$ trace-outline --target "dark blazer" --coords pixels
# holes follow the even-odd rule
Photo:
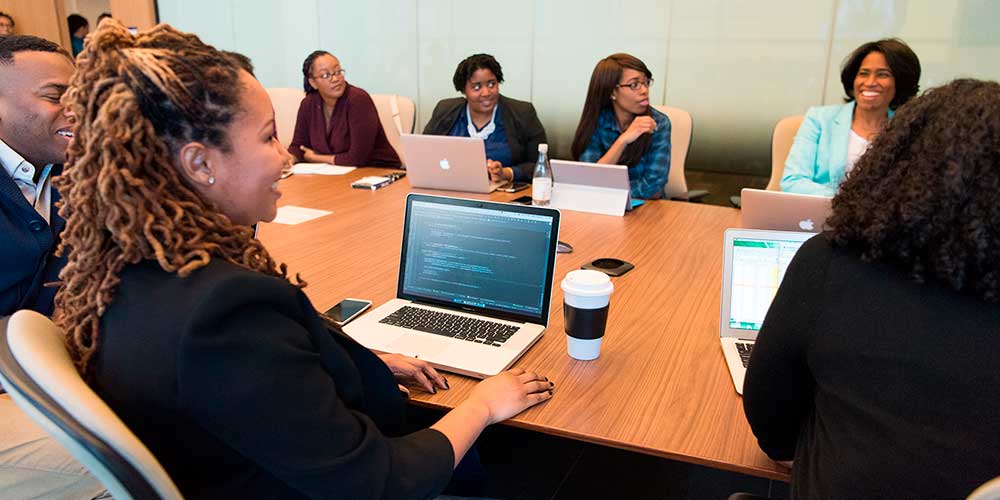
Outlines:
[[[216,259],[185,279],[163,271],[153,260],[125,267],[114,300],[100,321],[99,351],[94,358],[93,387],[159,460],[186,498],[283,498],[415,499],[433,497],[447,485],[453,465],[453,450],[447,437],[432,428],[401,436],[406,403],[387,367],[370,351],[339,332],[329,330],[301,290],[281,280]]]
[[[53,187],[51,197],[53,205],[49,224],[27,201],[16,184],[5,170],[0,169],[0,264],[0,316],[7,316],[20,309],[31,309],[48,316],[52,313],[56,287],[43,287],[45,283],[57,281],[59,272],[65,264],[65,258],[57,258],[52,255],[59,242],[59,236],[65,226],[65,222],[58,214],[54,205],[59,199],[58,193]],[[50,175],[55,176],[61,173],[62,165],[53,166]]]
[[[503,124],[514,165],[506,165],[512,168],[517,181],[531,182],[538,153],[538,144],[547,143],[546,133],[531,102],[516,100],[499,95],[498,106],[502,107]],[[464,97],[441,100],[436,106],[429,121],[422,132],[426,135],[447,135],[467,102]]]
[[[885,263],[863,262],[858,251],[832,246],[822,234],[806,241],[792,260],[763,322],[746,374],[743,403],[748,421],[762,448],[772,459],[795,461],[791,481],[792,499],[860,499],[865,498],[964,499],[973,489],[1000,473],[1000,369],[1000,343],[1000,307],[936,282],[916,284],[904,270]]]

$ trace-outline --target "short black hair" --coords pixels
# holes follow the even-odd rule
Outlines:
[[[81,15],[77,14],[70,14],[67,18],[69,32],[71,36],[79,29],[85,26],[89,26],[89,21]]]
[[[11,23],[12,27],[16,25],[16,24],[12,16],[6,12],[0,11],[0,17],[4,17],[8,19]]]
[[[110,18],[113,16],[108,12],[102,12],[97,18],[97,22],[99,25],[101,21],[106,18]]]
[[[223,50],[221,52],[239,67],[254,76],[254,67],[249,57],[241,53]]]
[[[504,82],[501,66],[492,55],[486,54],[475,54],[468,57],[459,63],[455,71],[453,78],[453,82],[455,89],[459,92],[464,92],[465,86],[475,72],[481,69],[488,69],[493,72],[499,84]]]
[[[319,56],[328,55],[333,56],[329,52],[321,50],[315,50],[307,56],[303,63],[302,70],[304,78],[303,83],[304,90],[307,94],[318,91],[309,84],[309,80],[311,77],[311,70],[314,62]]]
[[[841,80],[846,96],[845,102],[849,102],[855,99],[853,88],[855,79],[864,58],[872,52],[879,52],[884,56],[895,80],[896,93],[890,104],[890,109],[895,109],[908,101],[918,93],[921,70],[919,59],[909,46],[899,38],[890,38],[866,43],[857,48],[844,60],[841,70]]]
[[[58,53],[71,58],[68,52],[59,45],[51,41],[34,36],[28,35],[9,35],[5,36],[0,36],[0,65],[13,64],[14,54],[21,52],[45,52]]]

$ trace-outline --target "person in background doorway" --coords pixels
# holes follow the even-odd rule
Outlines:
[[[89,23],[86,18],[78,14],[70,14],[67,18],[68,26],[71,37],[72,54],[74,58],[83,50],[84,43],[86,36],[90,33]]]
[[[10,35],[14,34],[15,22],[11,15],[4,12],[0,11],[0,36],[5,35]]]

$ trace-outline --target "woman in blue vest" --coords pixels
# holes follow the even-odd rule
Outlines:
[[[809,108],[785,163],[781,184],[781,190],[796,193],[833,196],[846,175],[893,115],[894,110],[914,97],[918,93],[921,70],[918,57],[903,41],[894,38],[865,43],[854,51],[842,64],[841,79],[846,96],[846,104]]]

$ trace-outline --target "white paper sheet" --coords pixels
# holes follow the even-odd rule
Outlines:
[[[323,163],[296,163],[292,168],[292,173],[303,175],[343,175],[356,169],[356,167],[346,166],[340,166]]]
[[[321,210],[289,205],[279,207],[275,219],[271,222],[281,224],[294,225],[321,217],[332,213],[332,211]]]

